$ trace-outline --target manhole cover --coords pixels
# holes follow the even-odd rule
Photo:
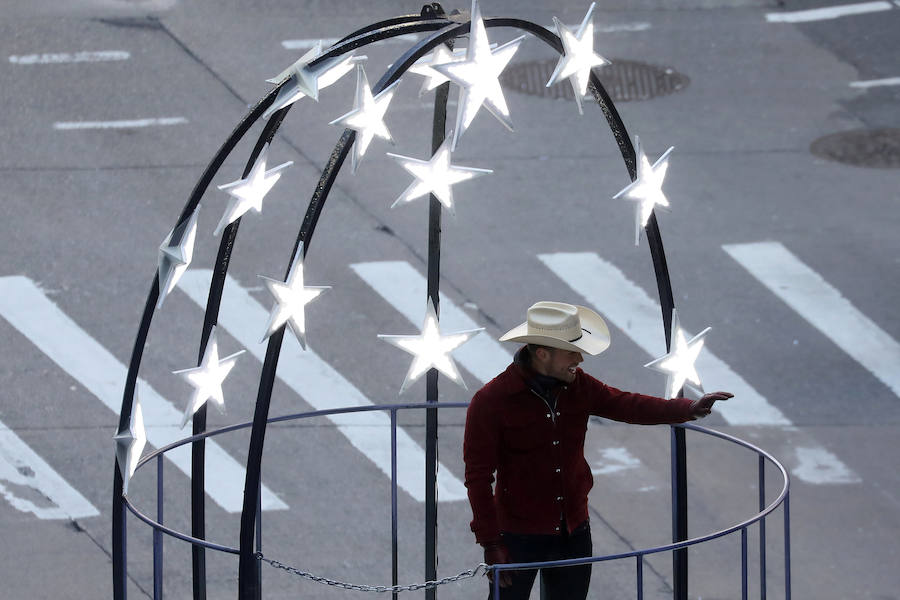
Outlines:
[[[676,92],[686,87],[689,82],[688,77],[669,68],[652,65],[635,61],[612,59],[611,64],[596,69],[596,74],[614,102],[621,102],[643,100]],[[548,88],[546,84],[556,67],[558,58],[540,61],[516,63],[509,66],[501,75],[501,82],[510,89],[525,94],[551,98],[574,99],[574,91],[568,82],[561,82]]]
[[[814,155],[846,164],[857,166],[880,168],[900,168],[900,129],[892,128],[878,128],[876,129],[854,130],[832,134],[815,140],[811,145],[810,150]]]

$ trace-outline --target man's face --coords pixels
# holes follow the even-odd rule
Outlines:
[[[570,383],[575,380],[575,369],[583,360],[583,355],[579,352],[553,348],[541,348],[538,353],[538,361],[537,370],[545,375],[550,376],[565,382]]]

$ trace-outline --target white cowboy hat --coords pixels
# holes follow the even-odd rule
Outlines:
[[[502,341],[536,344],[550,347],[596,355],[607,349],[611,343],[608,326],[600,315],[588,308],[560,302],[541,301],[534,304],[527,310],[527,321],[514,328],[499,338]]]

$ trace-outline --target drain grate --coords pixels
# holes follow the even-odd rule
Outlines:
[[[873,129],[854,130],[827,135],[814,141],[811,145],[810,149],[813,154],[817,156],[849,165],[878,168],[900,168],[900,129],[892,128],[877,128]]]
[[[686,87],[689,82],[688,77],[669,68],[652,65],[635,61],[612,59],[612,63],[596,69],[596,74],[614,102],[640,101],[677,92]],[[501,82],[509,89],[525,94],[542,97],[574,100],[574,91],[568,82],[561,82],[548,88],[546,84],[557,65],[558,59],[517,63],[510,65],[501,75]]]

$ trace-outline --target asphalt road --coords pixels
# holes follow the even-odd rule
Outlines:
[[[720,2],[606,3],[595,9],[595,49],[607,58],[672,68],[689,82],[671,94],[616,104],[631,135],[639,135],[651,161],[674,145],[664,188],[672,209],[657,213],[681,322],[691,333],[712,326],[698,369],[707,389],[734,390],[736,397],[702,424],[766,448],[791,471],[792,581],[795,598],[898,599],[900,328],[900,169],[844,165],[810,153],[813,141],[841,131],[900,128],[899,84],[860,85],[900,77],[900,7],[887,1],[865,14],[787,23],[766,16],[824,7],[821,2]],[[404,2],[71,1],[0,4],[0,167],[2,212],[0,455],[0,579],[4,598],[98,598],[111,596],[111,516],[113,444],[124,374],[162,242],[208,161],[276,75],[318,38],[338,38],[366,24],[419,9]],[[611,322],[612,348],[582,366],[615,387],[662,395],[665,378],[641,366],[665,351],[654,276],[646,239],[635,248],[633,206],[611,199],[629,180],[600,110],[589,103],[580,117],[574,102],[505,91],[515,133],[482,109],[452,155],[454,164],[490,169],[494,173],[454,187],[456,216],[443,215],[442,323],[484,326],[473,350],[456,354],[468,391],[441,379],[441,401],[465,401],[515,350],[490,342],[519,322],[532,301],[548,298],[595,306]],[[306,264],[306,284],[333,286],[306,311],[310,351],[284,351],[273,397],[273,416],[348,402],[423,402],[422,380],[398,396],[410,358],[376,334],[415,334],[424,315],[428,209],[422,200],[390,208],[412,179],[385,151],[424,159],[429,146],[432,94],[419,97],[420,76],[404,76],[385,118],[396,145],[373,141],[354,175],[344,168],[323,212]],[[266,444],[264,482],[271,495],[263,520],[265,554],[306,571],[358,583],[390,583],[390,488],[376,456],[358,448],[386,435],[385,427],[317,420],[272,426]],[[226,414],[210,411],[211,427],[250,420],[262,363],[259,344],[272,299],[257,275],[283,276],[307,203],[341,130],[327,124],[353,108],[353,74],[293,108],[270,149],[270,165],[294,161],[266,198],[263,212],[245,215],[235,244],[218,335],[221,356],[247,349],[225,382]],[[596,555],[665,544],[670,536],[668,429],[595,422],[585,452],[597,480],[590,501]],[[171,371],[196,366],[206,287],[220,239],[212,235],[229,198],[211,185],[203,199],[192,266],[154,318],[140,374],[153,440],[175,438],[191,387]],[[689,434],[691,535],[722,529],[756,513],[756,457],[722,442]],[[456,574],[480,562],[461,488],[462,410],[441,414],[440,576]],[[733,536],[691,550],[691,598],[735,598],[740,596],[740,539]],[[423,510],[413,472],[399,497],[402,583],[422,580]],[[585,15],[586,2],[484,1],[483,14],[518,17],[549,26],[553,16],[575,26]],[[236,545],[239,517],[229,499],[240,495],[244,481],[221,477],[207,496],[209,539]],[[129,522],[129,595],[153,595],[150,531],[133,517]],[[189,481],[175,460],[165,462],[165,523],[189,531]],[[343,598],[337,591],[266,567],[262,586],[267,598]],[[633,562],[595,567],[592,598],[635,598]],[[190,597],[190,551],[184,543],[170,539],[165,546],[165,594]],[[785,594],[781,510],[768,520],[769,598]],[[210,598],[236,596],[237,560],[208,555]],[[211,474],[240,467],[247,454],[247,433],[220,435]],[[648,559],[644,572],[646,598],[671,595],[671,562],[666,556]],[[372,84],[412,41],[366,48],[366,71]],[[148,464],[132,480],[130,497],[149,514],[156,512],[154,467]],[[238,180],[260,124],[224,163],[213,185]],[[423,416],[400,414],[411,462],[424,438]],[[484,582],[467,580],[442,587],[440,597],[482,597]],[[554,58],[539,40],[527,37],[512,63]],[[750,531],[751,597],[759,597],[756,529]],[[491,42],[504,43],[519,34],[501,27],[489,31]],[[768,500],[781,489],[776,470],[767,470]]]

